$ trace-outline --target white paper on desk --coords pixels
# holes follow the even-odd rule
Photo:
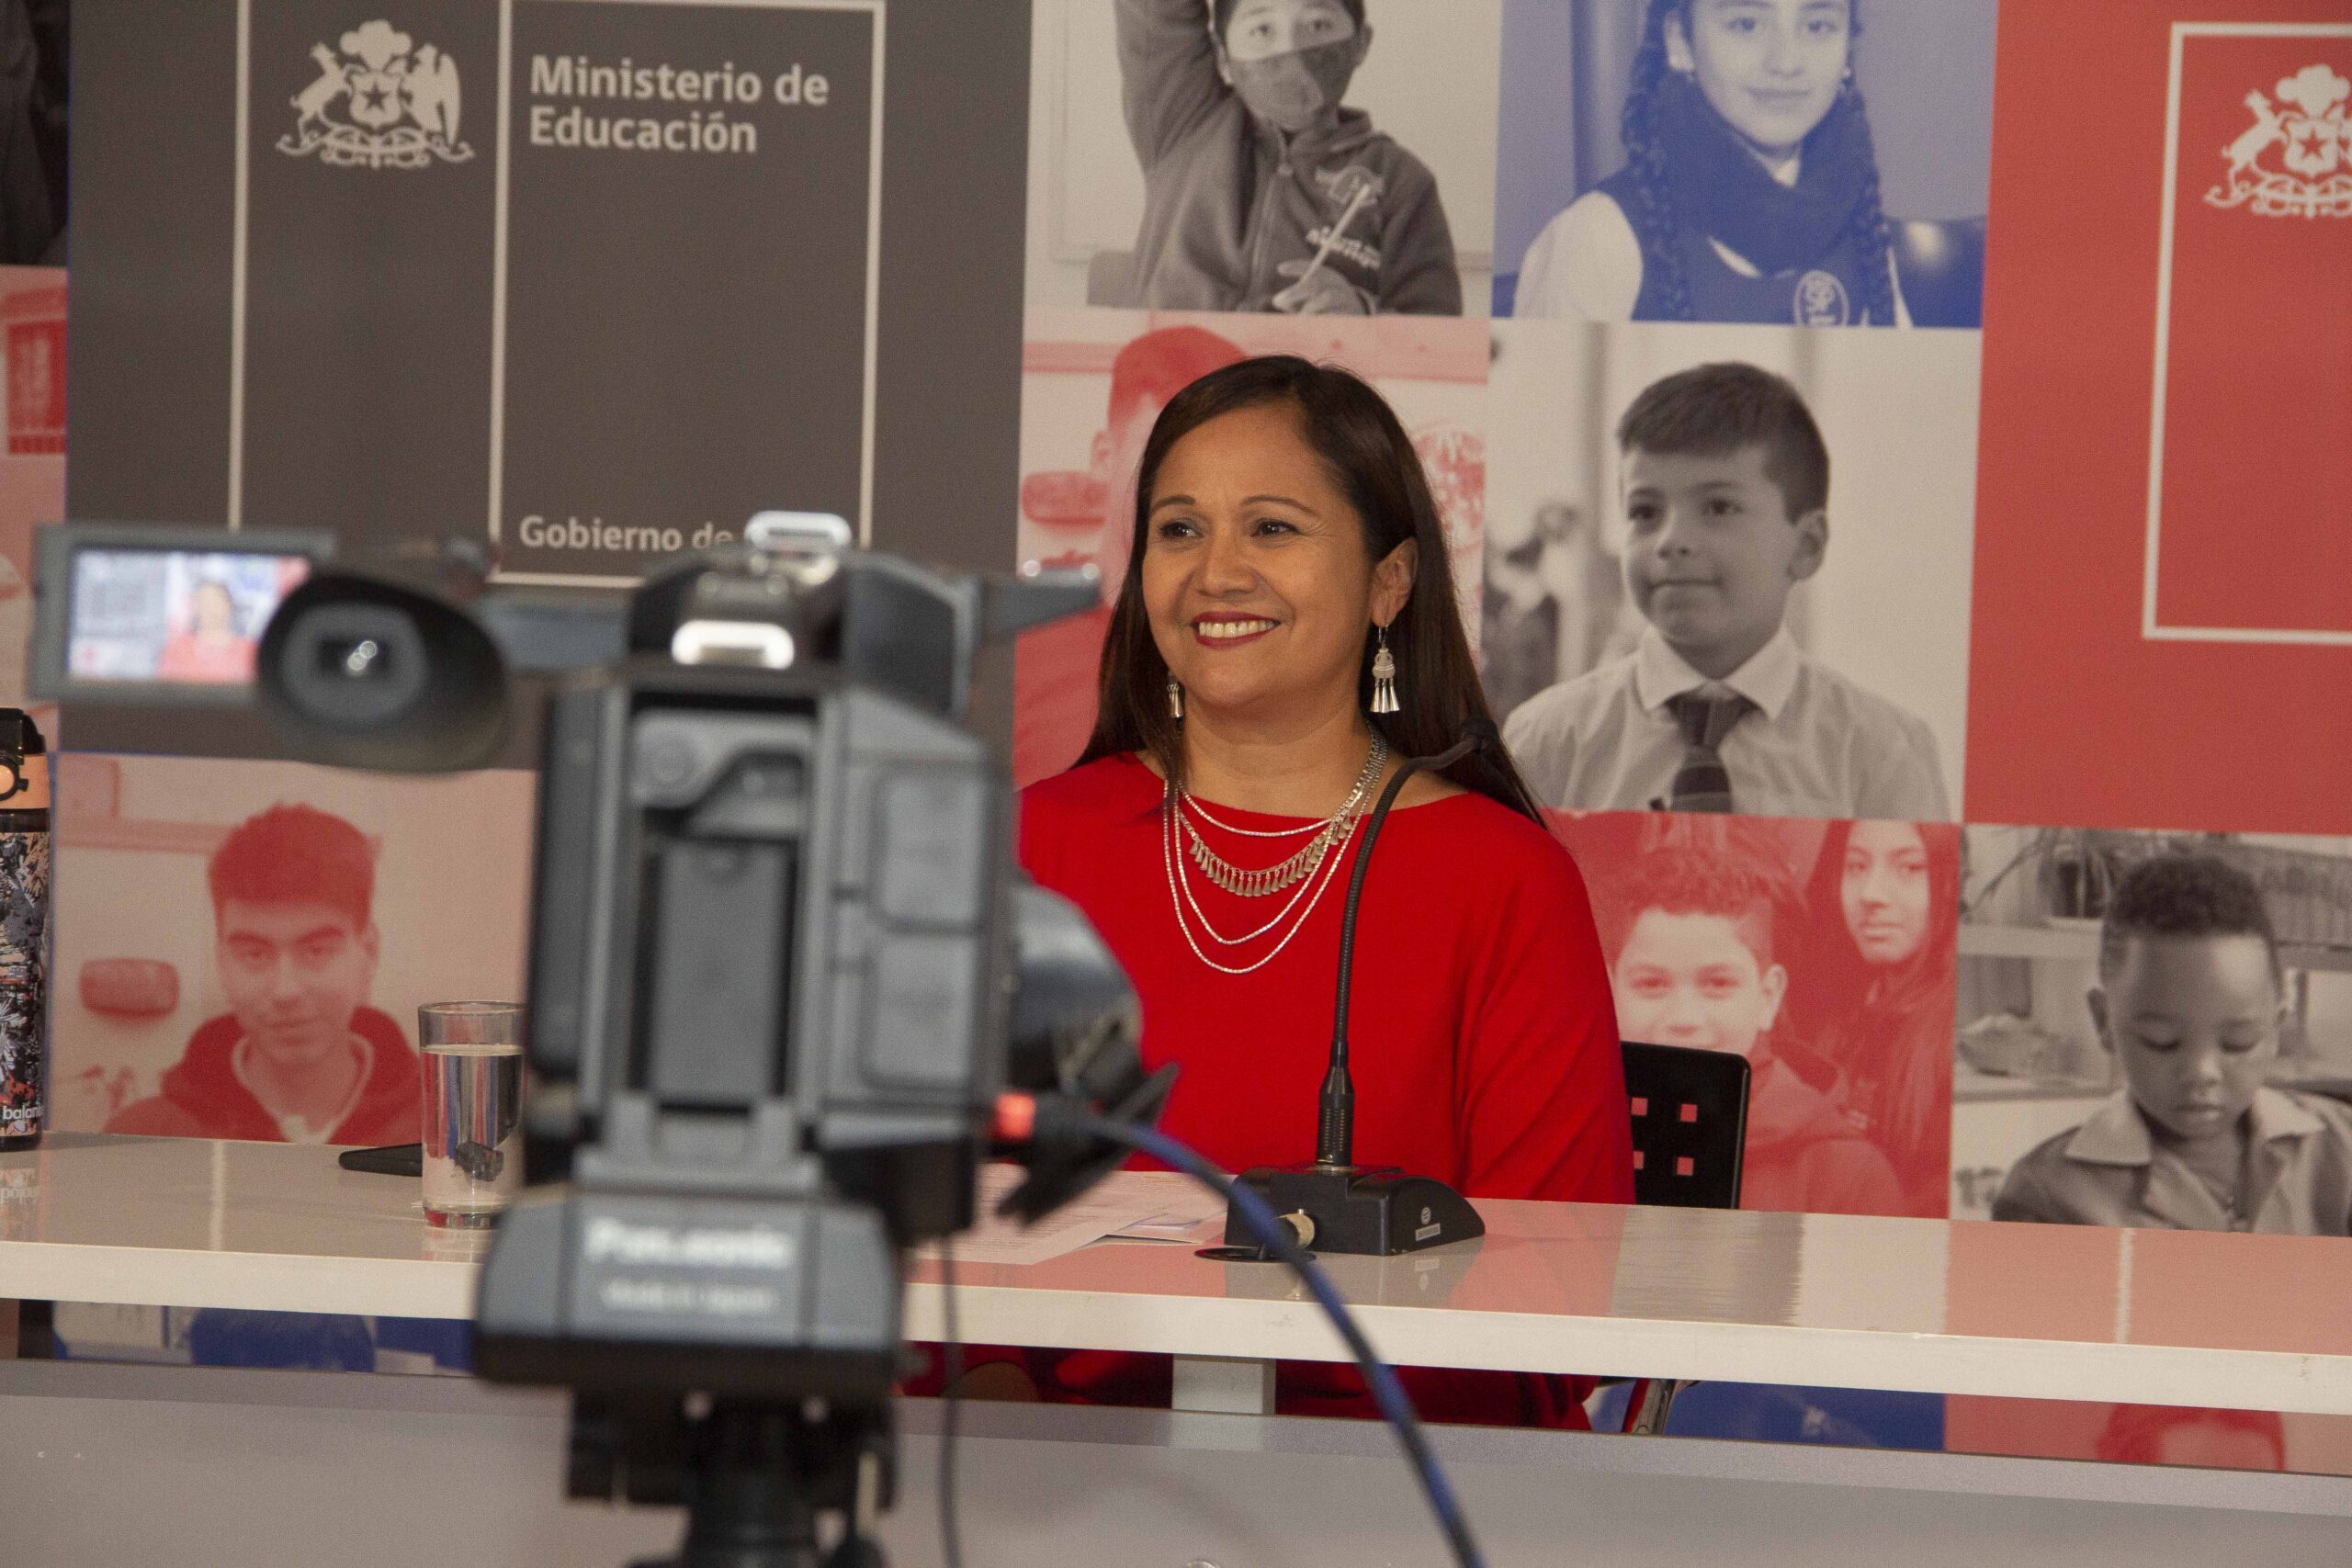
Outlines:
[[[1139,1222],[1179,1217],[1187,1212],[1177,1193],[1149,1173],[1134,1173],[1109,1180],[1027,1228],[995,1213],[997,1206],[1026,1174],[1011,1165],[989,1165],[982,1168],[978,1189],[978,1224],[954,1239],[954,1257],[959,1264],[1035,1264],[1070,1253]],[[919,1248],[917,1256],[935,1259],[940,1252],[934,1244]]]
[[[1171,1173],[1134,1173],[1125,1179],[1140,1195],[1147,1182],[1163,1195],[1160,1211],[1126,1224],[1112,1234],[1115,1239],[1210,1246],[1221,1238],[1226,1204],[1190,1178]]]
[[[1198,1247],[1218,1245],[1223,1238],[1223,1213],[1213,1216],[1190,1216],[1162,1215],[1131,1224],[1113,1233],[1106,1239],[1114,1241],[1167,1244]]]

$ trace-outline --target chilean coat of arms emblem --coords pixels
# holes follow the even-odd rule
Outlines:
[[[2256,121],[2222,151],[2228,166],[2224,184],[2209,190],[2204,199],[2220,209],[2245,207],[2261,216],[2352,217],[2352,117],[2346,117],[2346,99],[2352,97],[2352,82],[2324,63],[2315,63],[2277,83],[2272,96],[2253,90],[2244,99]]]
[[[436,161],[465,162],[473,152],[458,136],[461,97],[456,62],[431,43],[421,44],[379,18],[340,36],[338,50],[318,42],[310,51],[321,73],[289,101],[298,116],[295,128],[276,142],[280,152],[294,156],[315,155],[328,164],[373,168],[424,168]]]

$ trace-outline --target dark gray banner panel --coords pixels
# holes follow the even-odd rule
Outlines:
[[[875,546],[966,567],[1008,566],[1016,482],[1030,8],[1006,0],[219,0],[160,6],[131,0],[84,0],[77,7],[73,441],[68,504],[75,518],[333,529],[350,553],[453,536],[492,545],[508,580],[613,589],[673,552],[722,541],[765,507],[838,513]],[[77,747],[240,753],[273,749],[250,725],[74,708]]]

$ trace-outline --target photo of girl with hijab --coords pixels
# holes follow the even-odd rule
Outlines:
[[[1902,1187],[1905,1213],[1928,1217],[1946,1216],[1952,1096],[1951,1068],[1961,863],[1959,829],[1949,824],[1838,820],[1829,824],[1806,890],[1805,905],[1815,930],[1805,946],[1805,982],[1792,990],[1809,1041],[1845,1075],[1847,1111],[1888,1156]]]
[[[1544,224],[1522,255],[1511,312],[1519,316],[1613,321],[1707,321],[1831,326],[1976,325],[1981,316],[1982,219],[1906,223],[1889,219],[1871,112],[1856,73],[1868,0],[1645,0],[1617,128],[1623,161]],[[1619,9],[1611,0],[1595,0],[1594,13]]]

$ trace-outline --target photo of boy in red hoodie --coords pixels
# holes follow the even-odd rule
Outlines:
[[[1776,954],[1776,927],[1789,902],[1768,876],[1734,860],[1679,847],[1663,847],[1623,867],[1588,864],[1597,897],[1611,908],[1611,976],[1621,1034],[1625,1040],[1740,1054],[1752,1066],[1740,1207],[1754,1210],[1880,1214],[1905,1213],[1899,1185],[1886,1156],[1864,1135],[1846,1109],[1847,1091],[1837,1067],[1772,1032],[1784,1015],[1790,973]]]
[[[392,1019],[367,1005],[381,948],[372,912],[376,872],[371,844],[350,822],[308,806],[279,804],[243,822],[220,843],[208,864],[218,974],[231,1010],[197,1027],[181,1058],[163,1074],[158,1094],[126,1106],[106,1123],[107,1133],[340,1145],[378,1145],[413,1141],[420,1135],[419,1057]]]
[[[1453,238],[1430,169],[1342,101],[1374,38],[1362,0],[1117,0],[1118,47],[1125,122],[1146,179],[1146,208],[1135,251],[1130,305],[1153,309],[1321,314],[1462,314],[1463,291]]]

